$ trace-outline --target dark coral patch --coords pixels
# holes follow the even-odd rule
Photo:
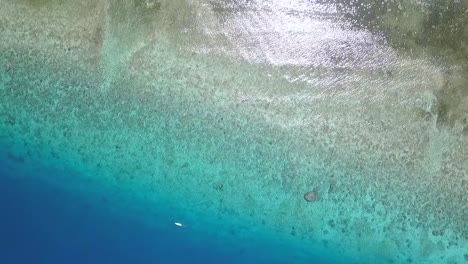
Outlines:
[[[318,193],[315,191],[311,191],[304,194],[304,199],[308,202],[315,202],[318,198]]]

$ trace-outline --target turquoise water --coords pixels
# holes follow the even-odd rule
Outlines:
[[[11,263],[32,262],[19,251],[27,251],[45,263],[70,261],[76,258],[78,262],[167,263],[192,261],[219,263],[465,263],[468,255],[468,113],[466,3],[458,1],[240,1],[150,0],[116,1],[0,0],[0,128],[2,199],[2,232],[9,232],[0,248]]]
[[[43,167],[40,163],[32,164],[28,161],[12,160],[4,157],[1,163],[0,206],[3,215],[0,224],[1,263],[190,263],[330,263],[318,257],[309,256],[307,260],[294,257],[297,252],[276,248],[266,244],[258,244],[248,247],[241,243],[229,244],[213,236],[200,234],[203,230],[196,234],[190,227],[180,228],[173,224],[174,216],[166,211],[165,204],[156,205],[152,213],[122,206],[119,199],[91,184],[78,181],[81,175],[69,170],[59,170]],[[62,182],[50,183],[43,178],[62,178]],[[30,171],[28,166],[35,166]]]

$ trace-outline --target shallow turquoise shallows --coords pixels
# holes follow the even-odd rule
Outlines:
[[[468,1],[291,0],[286,1],[184,0],[78,0],[0,0],[0,133],[1,211],[9,217],[0,217],[0,248],[6,263],[67,263],[328,263],[395,263],[468,264]]]

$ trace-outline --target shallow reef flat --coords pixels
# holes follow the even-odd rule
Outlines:
[[[468,263],[468,110],[466,28],[459,29],[466,19],[462,10],[468,6],[455,1],[412,2],[379,6],[367,1],[323,1],[276,3],[272,1],[108,1],[0,0],[0,142],[7,151],[6,158],[17,163],[46,159],[52,167],[74,167],[85,180],[126,198],[130,206],[143,207],[150,213],[153,204],[164,204],[196,233],[209,233],[230,244],[241,239],[253,243],[268,241],[295,248],[297,263],[306,263],[309,256],[318,252],[334,263]],[[441,6],[454,6],[453,13],[443,13]],[[450,34],[450,24],[459,34]],[[403,22],[406,16],[416,21]]]

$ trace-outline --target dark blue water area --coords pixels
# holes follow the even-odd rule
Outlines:
[[[255,248],[246,248],[241,245],[225,247],[224,242],[208,237],[190,237],[192,234],[168,221],[170,217],[162,215],[154,219],[155,225],[150,227],[142,221],[145,215],[139,215],[132,212],[126,213],[124,208],[118,214],[109,209],[109,203],[90,192],[82,193],[72,188],[63,188],[56,184],[41,180],[41,177],[59,177],[65,180],[67,172],[62,170],[42,169],[34,169],[34,175],[23,175],[25,170],[15,170],[26,164],[0,160],[0,263],[6,264],[23,263],[45,263],[49,264],[78,263],[299,263],[303,263],[282,250],[260,245]],[[325,260],[309,259],[306,263],[326,264]],[[70,176],[76,177],[71,171]]]

